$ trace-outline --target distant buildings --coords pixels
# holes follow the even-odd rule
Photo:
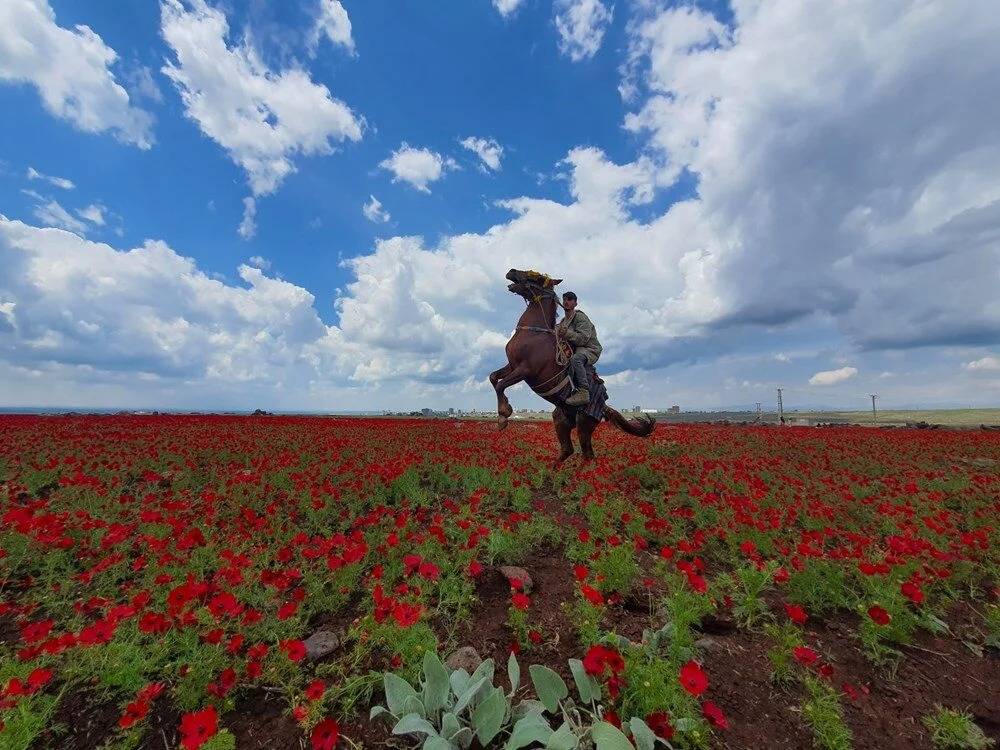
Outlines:
[[[679,405],[673,405],[668,409],[669,413],[680,413],[680,409]]]

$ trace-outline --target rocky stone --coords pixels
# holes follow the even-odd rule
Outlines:
[[[713,638],[705,636],[699,639],[694,644],[696,648],[702,651],[709,652],[717,651],[720,649],[721,645],[719,641]]]
[[[471,675],[479,666],[483,660],[475,649],[470,646],[463,646],[446,658],[445,665],[450,671],[452,671],[462,668]]]
[[[314,633],[307,638],[304,642],[307,658],[311,660],[319,660],[331,653],[339,647],[340,643],[340,635],[330,631],[322,630]]]
[[[499,571],[513,584],[515,580],[520,581],[522,590],[526,593],[530,593],[533,587],[533,582],[529,573],[524,568],[513,566],[500,566]]]

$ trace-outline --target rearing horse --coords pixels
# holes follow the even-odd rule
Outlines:
[[[565,361],[560,362],[555,326],[558,301],[554,287],[562,281],[536,272],[511,269],[506,275],[509,291],[524,297],[528,306],[520,318],[513,336],[506,345],[508,364],[490,374],[489,378],[498,396],[498,428],[505,428],[513,410],[504,392],[507,388],[524,380],[536,394],[554,404],[553,421],[561,449],[557,462],[561,462],[573,454],[572,431],[578,428],[581,451],[585,460],[593,459],[592,435],[601,420],[586,413],[590,407],[573,407],[565,404],[565,398],[573,390]],[[656,426],[653,418],[629,419],[602,402],[599,406],[600,416],[628,434],[643,437],[649,436]]]

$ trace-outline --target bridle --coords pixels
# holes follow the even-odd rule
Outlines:
[[[565,310],[565,306],[559,301],[558,296],[552,288],[529,281],[522,282],[532,294],[531,300],[526,300],[528,307],[533,303],[538,304],[542,320],[546,321],[546,314],[542,302],[543,298],[550,297],[557,306]],[[557,327],[535,326],[517,326],[516,329],[550,334],[555,337],[555,361],[562,369],[568,364],[568,359],[562,351],[561,341]],[[535,391],[547,385],[560,376],[565,374],[565,370],[561,369],[556,374],[533,387]],[[561,381],[553,391],[563,386]],[[541,395],[546,396],[551,394],[551,390]]]

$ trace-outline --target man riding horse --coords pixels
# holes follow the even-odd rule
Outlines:
[[[533,392],[553,405],[553,422],[561,448],[558,461],[563,461],[574,453],[571,437],[572,430],[577,429],[584,459],[593,458],[592,434],[601,421],[608,421],[624,432],[639,437],[648,437],[656,426],[651,418],[629,419],[607,404],[607,390],[593,367],[602,351],[593,323],[576,306],[576,295],[570,291],[563,295],[562,305],[567,312],[561,322],[556,323],[559,298],[554,289],[561,281],[535,271],[511,269],[506,275],[509,291],[522,297],[527,304],[506,347],[507,364],[490,374],[489,379],[496,392],[498,404],[498,426],[502,429],[506,427],[513,410],[505,394],[505,389],[525,381]],[[565,344],[572,348],[568,358],[563,350]]]
[[[572,290],[563,294],[563,307],[566,313],[557,328],[560,337],[569,343],[573,351],[569,361],[573,381],[576,387],[572,394],[566,399],[566,404],[572,406],[582,406],[589,403],[591,394],[588,389],[589,380],[586,374],[586,366],[594,367],[601,354],[602,347],[597,337],[595,327],[586,314],[577,307],[577,296]]]

